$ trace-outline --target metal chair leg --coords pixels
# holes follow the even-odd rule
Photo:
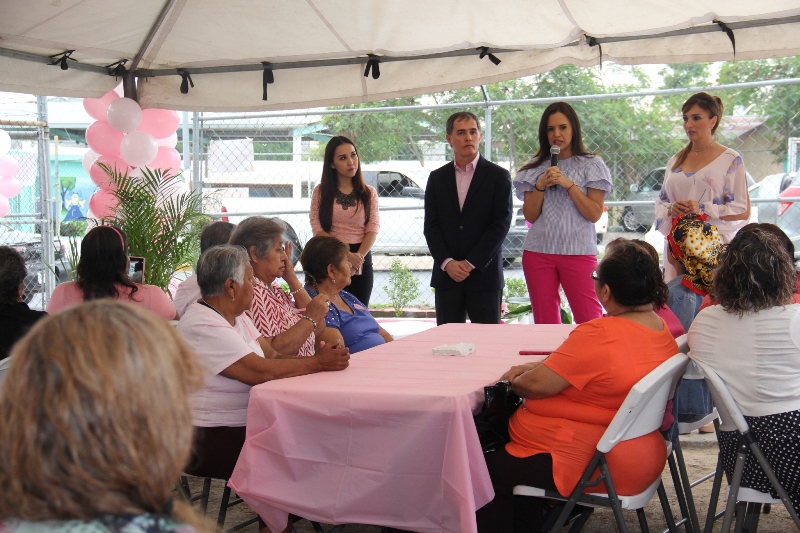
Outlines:
[[[646,514],[642,508],[636,510],[637,516],[642,533],[649,533],[649,529],[646,518]]]
[[[207,509],[210,491],[211,482],[211,478],[204,478],[202,495],[200,501],[200,510],[203,515],[206,513]]]
[[[721,530],[721,533],[730,533],[734,510],[736,506],[738,498],[738,493],[741,481],[748,448],[741,438],[739,439],[738,450],[736,458],[733,479],[732,479],[726,504],[726,509]]]
[[[721,489],[722,479],[724,475],[724,470],[721,457],[718,454],[717,468],[712,485],[712,489],[704,529],[704,533],[712,533],[713,528],[713,524],[716,518],[716,513],[719,496]]]
[[[231,489],[226,485],[224,488],[223,493],[220,504],[220,509],[217,522],[218,527],[221,528],[224,524],[227,512]]]
[[[689,479],[685,461],[680,444],[679,439],[675,438],[677,442],[674,446],[674,451],[676,458],[682,485],[687,507],[690,515],[684,515],[691,519],[691,530],[687,525],[686,529],[687,533],[691,531],[698,533],[700,532],[700,525],[692,492],[692,485]]]
[[[669,533],[677,533],[677,528],[666,493],[663,483],[660,483],[657,490],[658,495],[668,527]]]

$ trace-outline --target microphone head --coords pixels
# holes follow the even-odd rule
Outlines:
[[[553,154],[560,154],[560,147],[557,145],[552,145],[550,148],[550,153]]]

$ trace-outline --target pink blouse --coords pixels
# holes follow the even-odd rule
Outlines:
[[[369,223],[365,224],[365,211],[359,199],[354,207],[343,208],[338,202],[334,201],[331,228],[328,233],[348,244],[357,244],[362,242],[366,234],[370,232],[378,233],[380,225],[378,198],[376,190],[371,186],[367,185],[371,194]],[[320,223],[319,214],[321,195],[321,188],[318,184],[314,190],[312,195],[310,213],[310,222],[314,236],[324,231]]]
[[[302,315],[293,302],[290,295],[281,289],[274,286],[268,286],[256,278],[254,286],[254,296],[251,308],[247,313],[260,333],[266,338],[274,337],[294,326],[300,320]],[[295,355],[300,356],[314,356],[315,334],[312,332]]]
[[[127,302],[149,310],[166,319],[171,320],[176,318],[176,310],[169,296],[157,286],[143,284],[138,286],[138,290],[131,296],[131,289],[121,285],[116,286],[121,293],[116,299],[120,301]],[[84,294],[76,282],[66,282],[58,285],[55,289],[47,306],[47,312],[52,315],[67,308],[84,303]]]

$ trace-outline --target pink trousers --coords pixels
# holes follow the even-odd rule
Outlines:
[[[539,253],[525,250],[522,257],[523,270],[531,301],[535,324],[561,324],[559,286],[563,287],[571,309],[575,323],[582,323],[602,316],[602,307],[597,299],[591,274],[597,267],[597,258],[591,255],[568,255]]]

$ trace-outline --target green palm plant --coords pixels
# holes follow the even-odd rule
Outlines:
[[[168,192],[178,185],[178,176],[165,175],[161,170],[142,169],[142,176],[133,177],[101,163],[97,163],[109,177],[115,187],[114,194],[119,201],[112,218],[103,219],[104,223],[112,224],[124,230],[127,235],[130,255],[144,257],[146,262],[146,282],[159,287],[166,292],[173,274],[180,269],[194,265],[199,255],[199,235],[203,225],[209,218],[202,214],[202,195],[190,192],[173,196]]]

